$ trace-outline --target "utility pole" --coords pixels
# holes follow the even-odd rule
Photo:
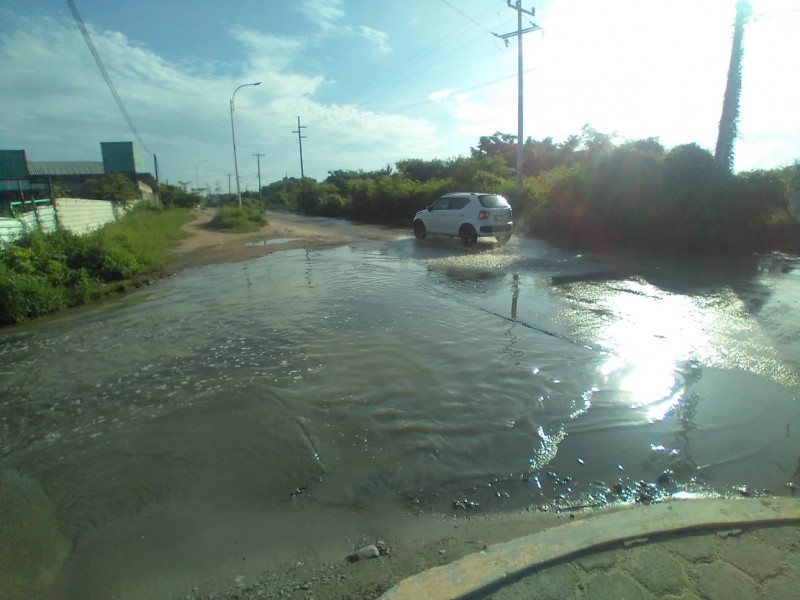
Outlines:
[[[231,180],[232,174],[226,174],[228,178],[228,186],[229,190],[228,194],[230,195],[232,194],[231,185]]]
[[[302,180],[304,177],[303,157],[302,148],[302,139],[307,138],[307,136],[302,136],[302,129],[305,129],[306,127],[300,125],[300,118],[298,115],[297,119],[298,127],[297,131],[293,131],[292,133],[297,133],[298,135],[299,146],[300,154],[301,178]]]
[[[522,27],[522,14],[524,13],[532,17],[536,15],[533,6],[529,12],[521,7],[521,0],[515,0],[514,5],[511,0],[507,0],[508,7],[515,9],[517,11],[518,23],[517,31],[499,36],[508,46],[508,39],[516,35],[518,43],[518,134],[517,138],[516,191],[518,200],[522,197],[523,165],[524,148],[523,125],[523,54],[522,34],[539,30],[542,28],[531,22],[531,27],[524,29]]]
[[[254,153],[253,156],[257,157],[258,173],[259,195],[260,202],[263,198],[262,187],[261,181],[260,162],[260,157],[265,156],[265,154],[259,153]]]

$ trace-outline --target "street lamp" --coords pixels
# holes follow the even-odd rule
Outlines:
[[[253,82],[255,83],[242,84],[235,89],[230,100],[231,129],[232,133],[233,148],[235,168],[235,174],[238,204],[241,211],[242,203],[238,170],[238,165],[236,151],[234,124],[234,119],[233,115],[234,111],[234,100],[236,92],[243,87],[250,86],[256,86],[261,84],[261,82]]]
[[[198,161],[195,166],[196,176],[196,185],[197,189],[200,189],[199,182],[199,174],[198,170],[199,164],[204,163],[202,162],[207,162],[208,159],[203,159],[199,161]]]

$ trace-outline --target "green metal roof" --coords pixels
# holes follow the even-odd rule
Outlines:
[[[101,175],[105,174],[103,162],[78,162],[74,161],[70,162],[36,162],[28,161],[28,169],[31,176],[90,176]]]
[[[25,150],[0,150],[0,179],[23,179],[27,177],[26,160]]]

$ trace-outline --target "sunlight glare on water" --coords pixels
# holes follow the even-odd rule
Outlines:
[[[610,313],[620,317],[601,326],[598,339],[614,351],[600,369],[606,383],[616,381],[622,398],[629,398],[631,408],[641,409],[649,422],[663,420],[678,404],[686,390],[680,373],[682,364],[702,356],[708,357],[714,354],[707,332],[707,316],[700,312],[690,298],[662,292],[650,284],[638,281],[626,281],[624,289],[614,290],[603,299],[603,304]]]

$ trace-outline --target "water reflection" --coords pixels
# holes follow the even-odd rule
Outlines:
[[[606,292],[601,305],[616,317],[600,327],[599,338],[612,353],[600,369],[605,385],[614,385],[630,403],[632,408],[643,409],[647,420],[652,422],[664,419],[677,405],[686,391],[680,374],[682,363],[700,357],[708,359],[717,351],[711,346],[707,331],[709,318],[698,310],[691,299],[662,292],[649,284],[633,280]]]
[[[795,274],[772,273],[770,297],[754,316],[729,289],[703,295],[668,290],[606,258],[574,257],[523,240],[501,250],[461,251],[456,244],[417,244],[411,239],[311,252],[292,250],[244,263],[193,270],[127,298],[114,309],[98,307],[0,333],[0,465],[33,474],[53,498],[65,532],[93,543],[75,545],[72,573],[89,573],[97,560],[134,566],[109,587],[70,579],[74,597],[111,597],[158,558],[158,548],[136,545],[137,535],[165,532],[170,557],[192,557],[198,533],[236,515],[267,530],[330,509],[341,523],[356,522],[364,510],[401,521],[409,510],[453,512],[453,499],[476,501],[473,510],[507,509],[552,503],[595,504],[627,498],[653,498],[652,481],[672,491],[687,490],[694,480],[721,491],[740,483],[782,491],[796,468],[800,388],[781,374],[797,374],[798,348],[774,333],[797,328]],[[242,530],[214,529],[224,544],[208,544],[207,565],[219,564],[221,548],[235,547]],[[294,535],[313,545],[326,532],[299,528]],[[193,514],[194,525],[174,515]]]

